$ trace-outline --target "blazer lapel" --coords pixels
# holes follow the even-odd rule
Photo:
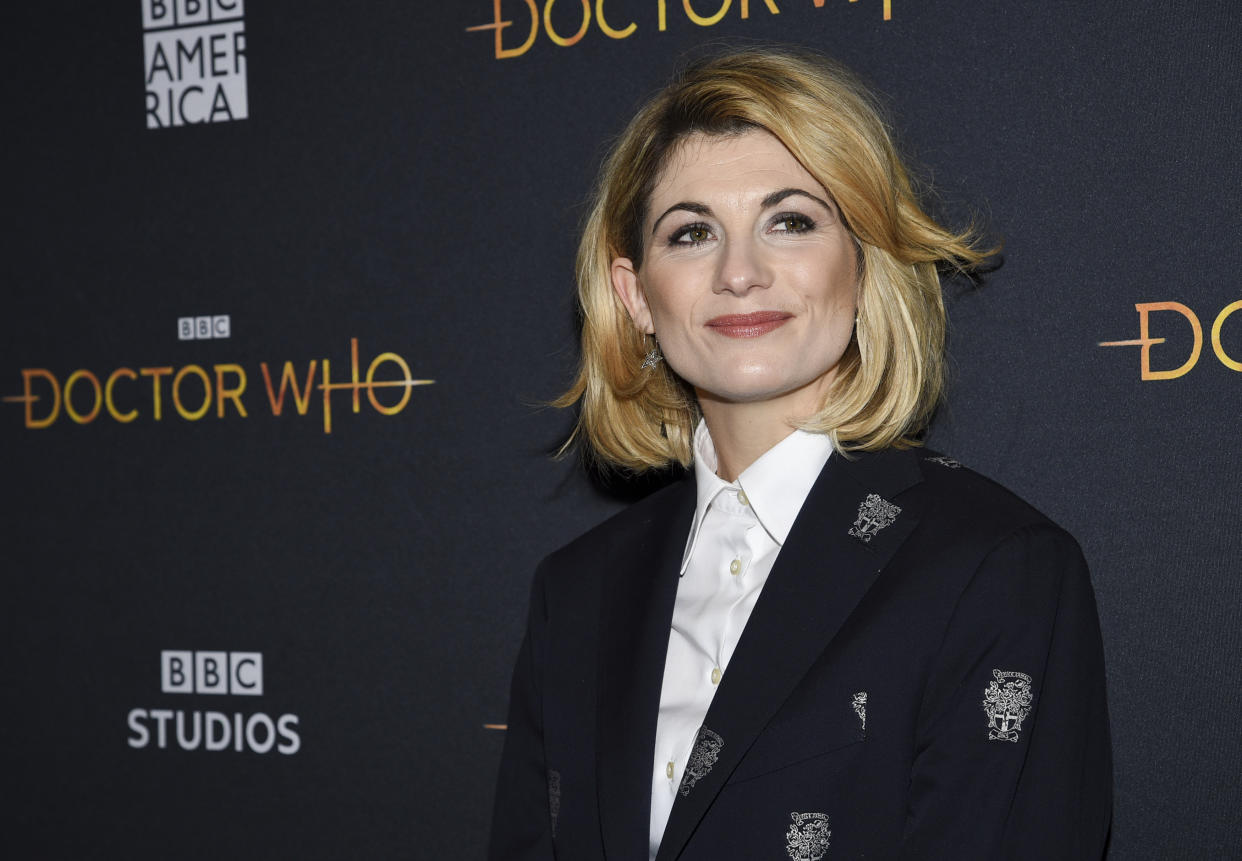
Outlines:
[[[697,767],[698,778],[674,804],[656,861],[676,859],[729,776],[776,711],[823,652],[918,520],[916,493],[893,504],[892,500],[921,479],[916,455],[906,450],[852,454],[852,460],[834,453],[816,481],[779,554],[705,718],[703,727],[714,735],[699,735],[707,762]]]
[[[687,479],[656,503],[631,533],[637,546],[631,552],[605,562],[612,568],[602,597],[597,726],[597,761],[599,812],[606,858],[630,861],[647,858],[652,774],[656,728],[663,674],[680,565],[695,504],[694,479]]]

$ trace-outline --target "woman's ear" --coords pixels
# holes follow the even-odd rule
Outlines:
[[[654,334],[652,316],[634,266],[630,258],[614,258],[610,267],[612,286],[638,329],[645,334]]]

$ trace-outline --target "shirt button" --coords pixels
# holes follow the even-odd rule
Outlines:
[[[743,490],[739,490],[737,494],[737,499],[740,504],[744,506],[749,505],[749,501],[747,496]]]
[[[713,685],[718,684],[722,676],[721,671],[719,667],[714,667],[711,672],[711,681]]]
[[[671,761],[669,761],[666,766],[665,773],[667,778],[671,780],[674,776],[674,763]]]
[[[731,561],[729,566],[729,570],[732,575],[737,575],[741,570],[741,562],[738,558]]]

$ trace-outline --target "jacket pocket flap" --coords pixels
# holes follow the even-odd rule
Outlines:
[[[730,777],[729,782],[738,782],[794,765],[800,762],[864,742],[867,738],[865,717],[866,695],[861,692],[820,698],[816,706],[809,709],[782,709],[759,735]]]

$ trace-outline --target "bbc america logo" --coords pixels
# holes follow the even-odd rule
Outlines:
[[[142,0],[146,125],[148,129],[239,120],[248,117],[244,0]]]
[[[160,708],[134,708],[128,712],[129,747],[139,749],[154,746],[159,749],[175,747],[188,751],[198,750],[267,753],[274,750],[287,755],[297,753],[301,746],[298,715],[286,713],[273,718],[263,711],[254,712]],[[163,694],[255,697],[264,695],[264,661],[261,652],[163,650],[160,655],[160,689]]]

